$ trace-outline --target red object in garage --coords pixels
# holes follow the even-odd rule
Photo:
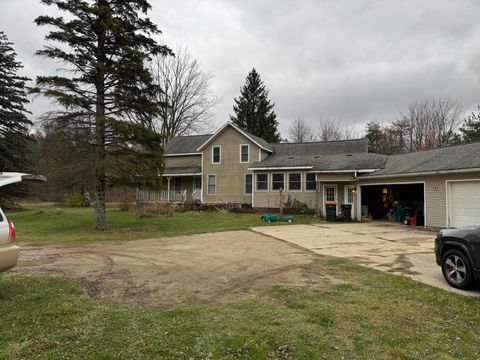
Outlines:
[[[410,224],[412,227],[416,227],[417,225],[417,216],[415,215],[413,216],[411,216],[409,220],[410,222]]]

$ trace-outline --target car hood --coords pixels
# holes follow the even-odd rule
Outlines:
[[[448,237],[465,238],[470,235],[473,235],[480,236],[480,227],[476,226],[471,226],[473,227],[465,227],[453,229],[444,229],[439,232],[440,237]]]

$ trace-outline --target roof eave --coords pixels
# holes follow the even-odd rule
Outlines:
[[[436,171],[416,172],[411,173],[393,174],[379,175],[369,174],[360,176],[361,179],[377,179],[386,178],[403,177],[420,176],[439,175],[446,174],[461,173],[465,173],[480,172],[480,168],[471,168],[469,169],[463,169],[441,170]]]

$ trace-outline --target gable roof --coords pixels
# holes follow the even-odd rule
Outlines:
[[[190,154],[197,153],[197,148],[209,138],[211,137],[211,134],[207,134],[205,135],[179,136],[171,139],[166,145],[164,149],[164,155],[171,155]]]
[[[373,173],[362,176],[363,178],[370,177],[393,176],[406,176],[414,174],[442,172],[457,171],[480,170],[480,142],[476,142],[462,145],[459,145],[404,154],[388,156],[385,166],[381,169]]]
[[[201,151],[206,146],[214,139],[228,126],[232,127],[239,132],[248,139],[262,149],[269,152],[273,152],[271,149],[271,145],[264,140],[240,128],[231,122],[227,122],[213,134],[196,149],[197,152]]]

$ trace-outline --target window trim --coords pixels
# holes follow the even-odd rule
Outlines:
[[[273,192],[280,191],[280,189],[275,189],[273,188],[273,184],[274,180],[273,179],[274,175],[283,175],[283,187],[281,188],[284,192],[285,190],[285,173],[281,172],[275,172],[277,173],[272,173],[271,180],[271,191]]]
[[[221,164],[222,156],[221,145],[213,145],[211,149],[211,164],[212,164],[216,165]],[[214,162],[214,149],[217,148],[219,149],[219,162]]]
[[[301,192],[302,190],[302,173],[300,172],[291,172],[287,173],[287,182],[288,192]],[[299,179],[300,187],[299,189],[290,189],[290,175],[294,175],[292,174],[296,174],[300,175],[300,181]]]
[[[217,180],[216,182],[217,177],[216,174],[207,174],[207,195],[211,196],[215,196],[216,194]],[[210,177],[214,177],[215,180],[214,185],[215,192],[212,194],[213,193],[209,193],[210,184],[209,183],[209,179]]]
[[[253,173],[244,173],[244,195],[249,196],[251,196],[253,194],[254,190],[254,178]],[[247,184],[246,179],[248,175],[250,175],[252,180],[251,187],[251,193],[247,193],[246,190],[246,186]]]
[[[268,192],[269,190],[269,183],[270,178],[269,173],[263,172],[259,173],[255,173],[255,179],[254,177],[255,183],[255,191],[258,192]],[[266,184],[267,182],[267,189],[263,189],[259,190],[257,184],[258,186],[258,179],[257,181],[258,175],[266,175],[267,177]]]
[[[249,163],[250,161],[250,148],[249,144],[240,144],[239,147],[240,151],[239,152],[239,159],[240,163]],[[242,161],[242,147],[245,146],[247,147],[247,161]]]
[[[317,191],[316,187],[318,186],[316,179],[316,173],[310,172],[306,172],[305,175],[305,190],[303,191],[308,192],[315,192]],[[313,174],[315,177],[315,189],[311,190],[313,189],[308,189],[307,186],[307,174]]]

